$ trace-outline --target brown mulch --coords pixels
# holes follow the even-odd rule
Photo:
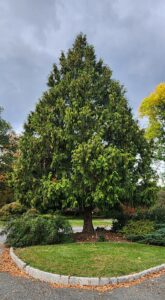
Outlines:
[[[104,237],[106,241],[119,242],[128,242],[128,240],[124,239],[121,234],[113,233],[112,231],[108,230],[98,230],[97,232],[96,230],[94,234],[88,234],[80,232],[76,233],[73,234],[73,238],[75,242],[97,242],[100,236],[104,236]]]
[[[104,292],[109,291],[114,289],[123,287],[128,288],[131,286],[136,285],[141,283],[145,280],[147,279],[151,279],[159,277],[162,275],[165,275],[165,270],[158,272],[147,275],[140,279],[133,281],[129,283],[122,283],[113,285],[111,284],[103,286],[88,286],[72,285],[52,284],[48,284],[54,288],[76,288],[90,290],[95,290],[100,292]],[[4,250],[1,256],[0,257],[0,272],[6,272],[13,276],[21,277],[25,278],[29,278],[33,280],[35,280],[36,279],[32,278],[25,273],[25,272],[21,270],[15,265],[10,256],[8,248],[4,248]]]
[[[4,247],[2,255],[0,257],[0,272],[5,272],[9,273],[13,276],[15,276],[29,278],[29,276],[23,271],[18,268],[12,260],[9,253],[9,249]]]

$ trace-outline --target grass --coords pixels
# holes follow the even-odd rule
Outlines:
[[[111,226],[112,224],[112,219],[105,219],[93,218],[93,225],[96,227],[104,227]],[[83,219],[76,217],[78,218],[74,217],[66,217],[66,218],[69,222],[72,227],[83,227]],[[5,224],[5,222],[0,220],[0,228],[3,228]],[[49,216],[48,213],[47,216]]]
[[[129,274],[143,270],[160,264],[165,263],[165,247],[161,247],[145,245],[133,243],[111,243],[105,242],[103,243],[76,243],[56,245],[46,246],[36,246],[25,248],[21,248],[16,250],[17,255],[30,265],[45,271],[66,275],[81,276],[117,276]]]
[[[96,227],[104,227],[111,226],[112,224],[112,219],[105,219],[93,218],[93,225]],[[70,218],[67,218],[72,227],[82,227],[83,225],[83,220],[79,218],[75,218],[74,217]]]

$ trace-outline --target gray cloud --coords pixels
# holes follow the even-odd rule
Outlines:
[[[146,1],[140,0],[68,0],[34,0],[0,0],[0,65],[1,69],[0,76],[0,104],[5,108],[4,117],[9,120],[16,130],[20,130],[30,110],[34,109],[34,105],[46,87],[46,81],[53,62],[57,61],[61,50],[67,50],[71,45],[77,33],[82,32],[87,34],[88,39],[95,47],[97,56],[102,57],[107,64],[109,64],[113,71],[113,76],[121,81],[126,87],[128,91],[127,95],[130,105],[133,107],[135,114],[142,98],[148,94],[158,83],[164,81],[165,59],[164,61],[165,45],[165,20],[164,16],[165,4],[164,0],[150,0]]]

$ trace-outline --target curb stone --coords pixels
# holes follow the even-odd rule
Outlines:
[[[10,248],[10,255],[12,259],[18,267],[19,268],[32,277],[36,279],[41,279],[39,280],[51,283],[68,285],[68,284],[72,285],[99,286],[103,286],[109,284],[115,285],[113,284],[128,282],[136,280],[148,274],[155,273],[160,271],[165,270],[165,264],[160,265],[143,271],[138,273],[136,273],[129,275],[117,277],[104,277],[106,278],[100,277],[85,277],[69,276],[57,274],[55,274],[43,271],[40,270],[27,265],[26,263],[19,258],[17,256],[14,252],[13,248]]]
[[[15,263],[21,270],[25,270],[26,264],[26,263],[16,256],[16,255],[13,250],[13,248],[10,248],[10,255],[12,259]]]

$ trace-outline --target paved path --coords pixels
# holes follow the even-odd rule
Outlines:
[[[0,244],[5,242],[6,238],[6,236],[4,235],[0,235]],[[2,230],[3,229],[0,229],[0,234]]]
[[[72,228],[74,233],[78,232],[82,232],[83,228],[82,226],[75,226],[73,227]],[[112,226],[106,226],[106,228],[105,226],[106,230],[110,230]],[[94,226],[95,231],[96,229],[96,228],[99,226]]]

